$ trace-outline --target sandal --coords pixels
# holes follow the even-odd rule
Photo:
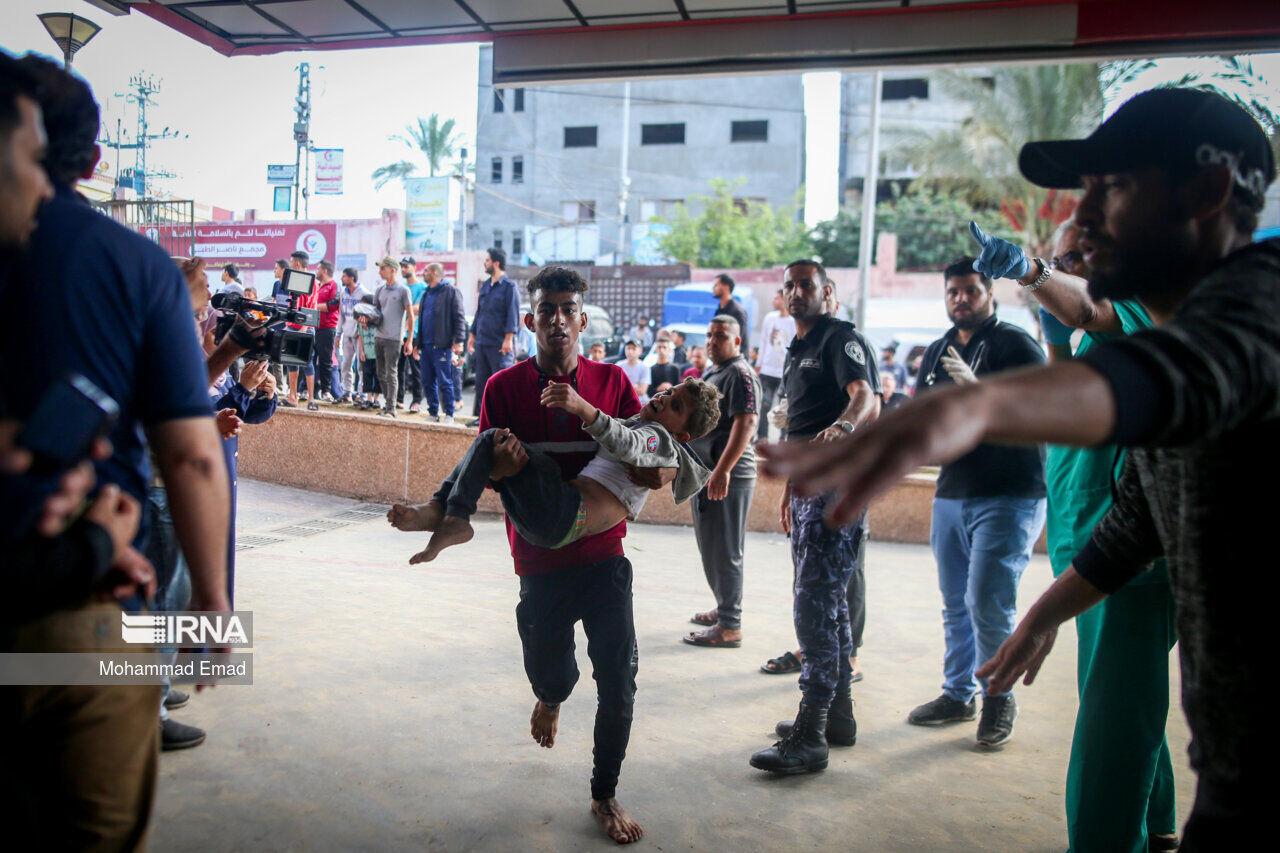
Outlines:
[[[687,644],[697,646],[727,648],[739,648],[742,644],[741,640],[730,640],[724,639],[723,634],[717,625],[703,631],[692,632],[681,639]]]
[[[784,674],[794,672],[800,669],[802,665],[801,661],[793,652],[788,650],[780,656],[768,660],[765,664],[760,667],[760,671],[769,674]]]
[[[319,411],[319,407],[317,403],[313,401],[314,402],[308,402],[307,407],[306,407],[308,411]]]
[[[712,609],[711,611],[697,613],[689,620],[693,624],[704,626],[713,626],[718,624],[718,609]]]

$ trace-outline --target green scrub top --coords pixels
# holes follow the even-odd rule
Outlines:
[[[1063,573],[1088,541],[1094,528],[1111,507],[1114,485],[1119,479],[1125,459],[1125,449],[1112,445],[1089,448],[1075,448],[1050,445],[1047,449],[1046,474],[1048,497],[1047,532],[1048,552],[1055,577]],[[1113,303],[1124,335],[1153,326],[1151,318],[1137,301],[1118,301]],[[1096,344],[1116,336],[1086,332],[1073,356],[1078,357]],[[1148,572],[1132,581],[1138,583],[1149,581],[1165,582],[1163,574]]]

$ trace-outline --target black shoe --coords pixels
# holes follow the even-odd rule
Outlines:
[[[971,698],[966,704],[943,694],[934,700],[916,707],[908,714],[908,723],[915,725],[939,725],[951,722],[970,721],[976,717],[976,698]]]
[[[829,711],[826,738],[829,745],[842,746],[852,746],[856,743],[857,725],[853,713],[853,702],[849,686],[847,685],[842,688],[838,686]],[[776,724],[775,731],[780,738],[787,738],[794,725],[793,721],[783,721]]]
[[[179,709],[187,705],[189,700],[189,695],[182,691],[171,688],[164,700],[163,704],[166,710],[174,710]]]
[[[1002,696],[984,697],[981,718],[978,725],[977,742],[980,747],[993,748],[1001,746],[1011,740],[1014,720],[1017,716],[1017,706],[1013,695],[1007,694]]]
[[[828,765],[828,744],[825,736],[828,716],[827,710],[809,706],[801,702],[794,724],[788,734],[768,749],[754,754],[750,759],[751,766],[771,772],[790,775],[825,770]]]
[[[160,721],[161,735],[161,750],[168,751],[191,748],[199,745],[204,742],[206,735],[205,731],[197,727],[180,723],[170,718],[165,718]]]

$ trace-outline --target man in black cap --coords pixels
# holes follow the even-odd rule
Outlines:
[[[1076,215],[1093,298],[1139,298],[1157,326],[1095,347],[1075,360],[928,395],[898,410],[843,444],[776,448],[769,466],[807,491],[836,488],[843,493],[830,512],[833,522],[852,516],[873,496],[922,463],[953,460],[985,440],[1091,446],[1108,442],[1131,448],[1114,502],[1074,562],[1030,610],[1014,634],[979,672],[993,693],[1008,690],[1019,677],[1033,680],[1054,643],[1058,625],[1106,598],[1162,555],[1167,561],[1177,611],[1184,707],[1192,734],[1191,763],[1199,775],[1195,805],[1184,830],[1183,851],[1244,849],[1270,830],[1271,722],[1265,675],[1273,661],[1274,597],[1242,569],[1237,553],[1268,553],[1275,516],[1272,501],[1240,499],[1244,479],[1271,484],[1280,473],[1280,241],[1250,243],[1276,165],[1269,141],[1255,119],[1225,97],[1197,90],[1170,88],[1145,92],[1126,103],[1087,139],[1025,145],[1018,162],[1025,177],[1042,186],[1084,189]],[[1036,287],[1051,271],[1036,258]]]

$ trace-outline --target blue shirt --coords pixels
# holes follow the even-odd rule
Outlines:
[[[45,390],[69,371],[81,373],[117,402],[121,414],[110,437],[114,455],[96,465],[99,483],[113,483],[143,503],[151,471],[142,427],[177,419],[212,416],[204,357],[196,336],[192,305],[185,281],[175,262],[156,244],[99,213],[65,185],[42,210],[27,253],[8,274],[0,276],[0,296],[7,305],[26,304],[21,321],[8,323],[0,347],[0,358],[10,368],[0,372],[0,406],[8,417],[26,420]],[[143,540],[146,516],[144,512],[137,541]]]
[[[507,334],[514,334],[518,331],[519,319],[518,315],[519,301],[517,285],[504,274],[496,283],[486,279],[480,287],[475,315],[471,330],[475,337],[477,345],[492,346],[500,346]]]

